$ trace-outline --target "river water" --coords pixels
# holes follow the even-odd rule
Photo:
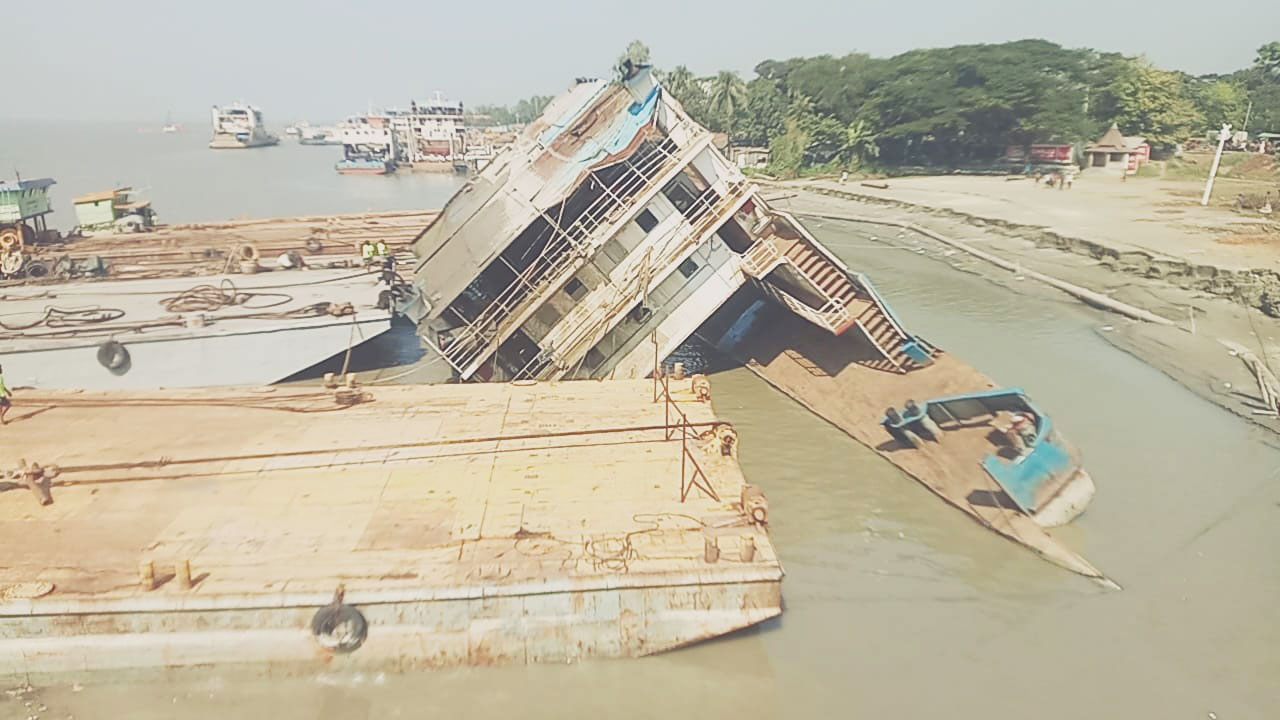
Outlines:
[[[773,539],[786,569],[784,616],[755,630],[651,658],[560,666],[466,668],[409,675],[337,675],[267,680],[239,671],[180,672],[163,681],[113,678],[84,686],[42,688],[43,718],[392,718],[753,717],[1018,718],[1273,718],[1280,702],[1280,442],[1105,343],[1098,329],[1118,321],[1047,292],[956,271],[948,258],[889,247],[870,238],[876,231],[824,221],[810,225],[840,256],[872,277],[910,327],[1004,383],[1023,385],[1081,449],[1099,492],[1086,514],[1059,534],[1125,589],[1112,592],[1037,559],[1033,554],[981,528],[868,450],[738,368],[712,376],[716,407],[740,431],[742,469],[770,496]],[[402,178],[356,178],[361,198],[380,197],[387,208],[407,207]],[[332,178],[292,177],[270,190],[286,208],[321,200],[292,197],[313,181],[335,189]],[[188,198],[198,210],[170,210],[207,217],[225,206]],[[26,718],[26,708],[0,697],[0,712]]]

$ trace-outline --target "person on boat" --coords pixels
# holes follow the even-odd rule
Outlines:
[[[6,416],[11,406],[10,398],[12,393],[7,387],[4,381],[2,365],[0,367],[0,425],[7,424]]]

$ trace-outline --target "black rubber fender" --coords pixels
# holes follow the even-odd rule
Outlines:
[[[313,617],[311,624],[311,629],[316,641],[321,647],[334,653],[347,654],[356,651],[367,639],[368,627],[367,620],[359,610],[349,605],[338,603],[319,608]]]
[[[98,362],[104,367],[113,372],[120,374],[128,370],[131,363],[131,357],[124,345],[116,341],[108,341],[99,346],[97,353]]]
[[[50,266],[46,261],[40,260],[29,260],[24,269],[26,275],[31,278],[38,279],[46,277],[50,274]]]

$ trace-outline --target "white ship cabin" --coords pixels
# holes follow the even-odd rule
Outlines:
[[[261,110],[252,106],[238,103],[223,107],[213,107],[212,112],[214,132],[233,135],[251,132],[256,129],[261,129],[263,125],[263,118]]]
[[[386,160],[394,160],[398,158],[399,146],[398,139],[394,130],[391,116],[384,114],[371,114],[352,117],[338,125],[337,132],[344,149],[344,156],[349,159],[357,157],[376,158]]]
[[[423,339],[449,362],[460,379],[550,379],[606,376],[643,377],[695,332],[708,317],[741,291],[784,304],[800,316],[836,335],[856,326],[904,373],[911,360],[901,350],[909,338],[858,275],[849,272],[790,216],[769,209],[738,168],[713,147],[711,134],[691,120],[645,67],[622,82],[582,80],[559,97],[448,203],[439,217],[415,241],[414,296],[399,309],[418,322]]]
[[[392,109],[385,111],[391,120],[406,161],[417,163],[435,160],[449,160],[462,157],[466,150],[466,128],[463,103],[446,100],[437,92],[433,100],[421,103],[412,100],[408,109]]]

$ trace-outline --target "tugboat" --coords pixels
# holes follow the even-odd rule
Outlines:
[[[221,108],[216,106],[212,110],[213,137],[208,146],[213,149],[241,149],[274,145],[279,144],[279,137],[266,130],[263,124],[261,110],[253,106],[240,103],[235,103]]]

